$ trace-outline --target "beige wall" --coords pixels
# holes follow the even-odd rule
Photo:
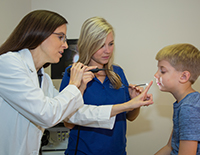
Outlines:
[[[4,42],[13,30],[14,28],[23,17],[26,14],[30,11],[31,11],[31,0],[0,0],[0,45]]]
[[[166,144],[172,129],[172,124],[171,120],[172,116],[172,103],[174,100],[170,94],[160,92],[157,87],[153,76],[157,68],[157,63],[154,58],[159,49],[167,45],[182,42],[187,42],[193,44],[200,49],[200,30],[199,32],[200,22],[199,18],[200,10],[199,11],[200,1],[195,0],[191,1],[181,0],[166,0],[162,1],[156,0],[151,1],[147,0],[140,1],[134,0],[127,0],[123,1],[109,0],[94,1],[88,0],[78,0],[74,1],[68,0],[19,0],[15,1],[7,0],[0,0],[0,14],[1,24],[0,35],[1,33],[0,42],[1,44],[10,32],[18,22],[29,10],[40,9],[47,9],[55,11],[61,14],[67,18],[69,22],[67,35],[69,39],[78,38],[81,26],[84,20],[93,16],[101,16],[107,19],[112,24],[115,29],[116,37],[116,41],[115,62],[123,67],[129,81],[129,82],[134,83],[148,82],[154,79],[154,83],[150,91],[154,96],[154,105],[142,108],[139,116],[136,121],[128,123],[127,142],[127,151],[129,155],[150,155],[156,152],[161,147]],[[200,91],[200,78],[193,87]],[[59,89],[60,80],[54,81],[54,82]],[[49,69],[45,70],[49,72]]]

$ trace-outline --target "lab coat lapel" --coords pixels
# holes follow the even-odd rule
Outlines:
[[[36,87],[39,87],[39,83],[37,73],[33,60],[31,52],[27,49],[24,49],[20,51],[19,52],[23,60],[26,65],[28,74],[29,75],[31,80],[32,80]]]

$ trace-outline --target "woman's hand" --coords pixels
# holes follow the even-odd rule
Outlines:
[[[78,62],[79,63],[74,63],[71,68],[70,71],[71,69],[70,74],[70,79],[69,84],[72,84],[78,87],[79,89],[79,87],[81,84],[81,83],[85,69],[88,67],[86,65],[85,67],[82,63]]]
[[[141,94],[127,102],[120,104],[116,104],[112,106],[111,114],[110,116],[112,117],[122,112],[129,111],[131,111],[142,106],[147,106],[153,104],[153,98],[152,94],[147,94],[147,93],[153,82],[152,80],[149,84]]]
[[[64,121],[64,126],[68,128],[68,129],[72,129],[75,125],[70,123],[68,123]]]
[[[83,76],[80,87],[79,88],[79,89],[81,92],[83,94],[87,86],[87,83],[91,81],[95,76],[94,77],[94,73],[90,72],[89,70],[97,68],[96,66],[91,66],[86,68],[84,73]]]
[[[142,106],[148,106],[152,104],[153,104],[153,98],[152,94],[147,94],[147,93],[151,86],[153,82],[152,80],[142,93],[134,98],[128,102],[127,101],[127,105],[128,105],[130,109],[129,111],[134,109],[137,108],[141,107]]]
[[[141,92],[145,89],[139,86],[136,87],[136,85],[130,84],[129,86],[129,90],[128,88],[130,97],[132,99],[140,94],[141,94]]]

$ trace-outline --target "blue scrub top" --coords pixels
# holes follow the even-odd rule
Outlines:
[[[126,111],[117,115],[113,130],[107,129],[96,128],[84,127],[80,126],[80,131],[77,155],[126,155]],[[122,85],[120,89],[114,89],[112,85],[107,76],[102,84],[96,77],[91,81],[89,82],[83,96],[84,102],[85,104],[94,105],[112,105],[127,102],[130,98],[128,88]],[[78,126],[75,126],[70,132],[69,140],[68,143],[68,147],[65,153],[69,155],[74,155],[75,150],[76,146],[78,131]],[[125,85],[129,85],[123,71],[119,66],[114,65],[113,68],[114,72],[118,74],[121,78],[122,81]],[[60,91],[66,87],[69,84],[70,74],[66,72],[69,67],[65,69],[65,73],[60,86]]]

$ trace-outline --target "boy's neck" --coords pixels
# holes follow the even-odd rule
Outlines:
[[[180,87],[179,91],[177,91],[171,94],[176,98],[174,99],[178,100],[176,101],[179,102],[189,94],[195,92],[195,91],[191,86],[191,84],[189,85],[186,87],[187,86]]]

